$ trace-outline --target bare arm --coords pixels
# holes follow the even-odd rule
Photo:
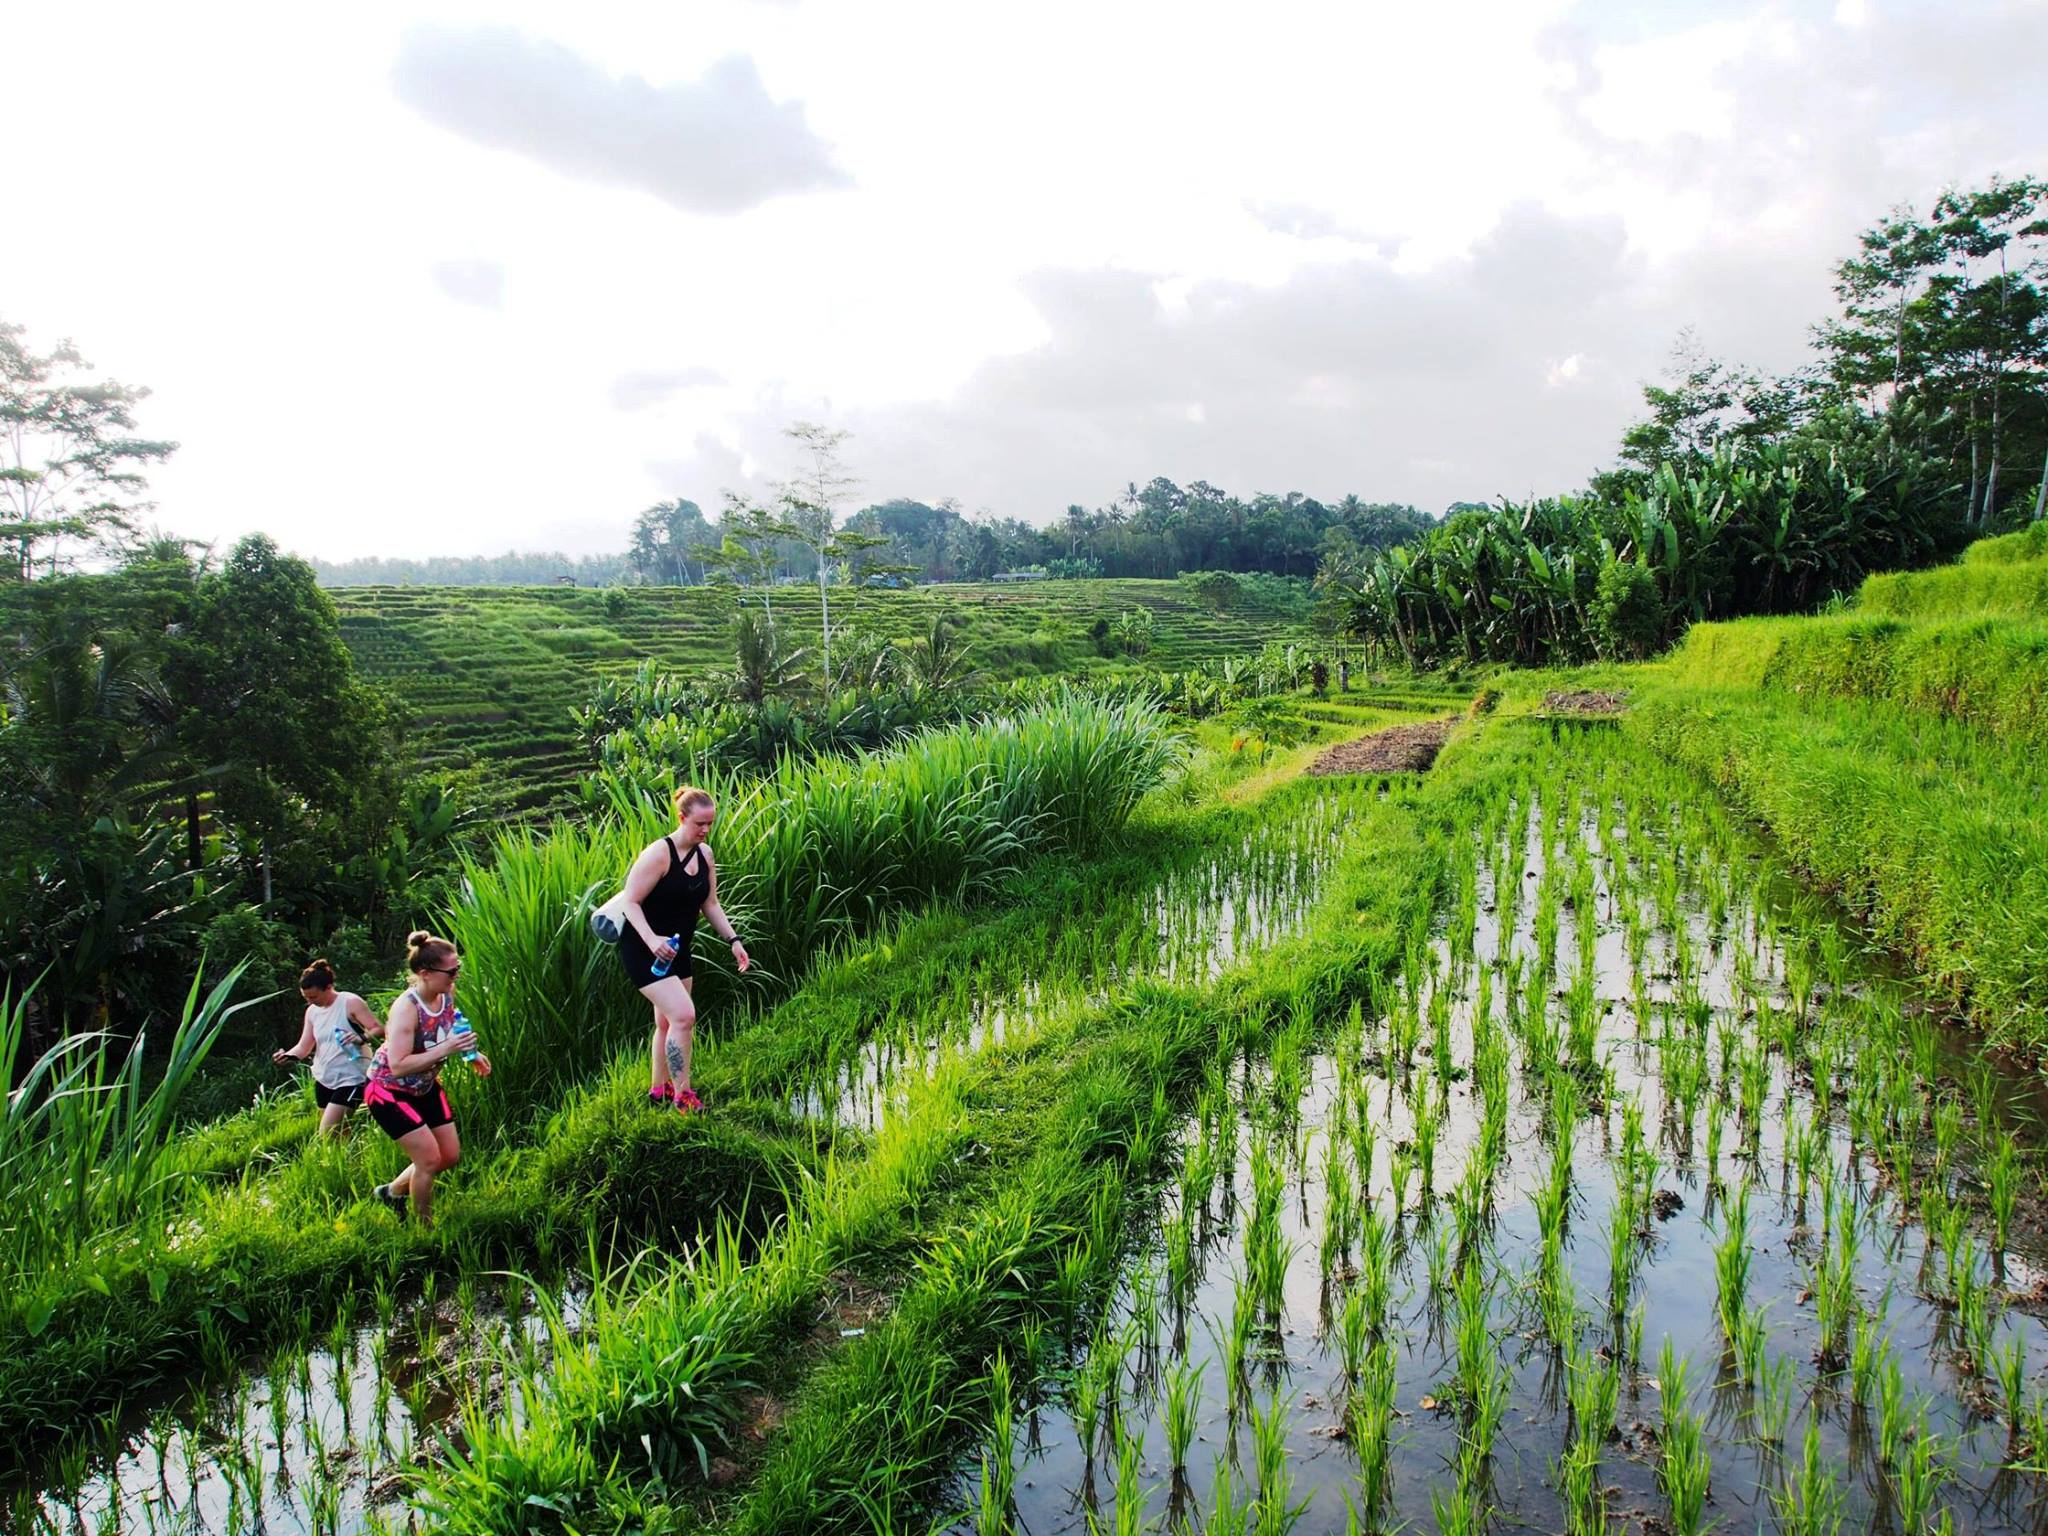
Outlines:
[[[360,997],[350,993],[347,1003],[347,1015],[363,1039],[375,1038],[383,1033],[383,1026]]]
[[[716,867],[707,844],[699,847],[705,861],[708,878],[707,896],[702,908],[703,915],[715,933],[726,940],[732,949],[737,969],[743,972],[748,969],[750,959],[743,943],[739,940],[734,926],[724,912],[718,900]]]
[[[315,1034],[309,1006],[304,1019],[301,1036],[294,1046],[273,1052],[273,1061],[281,1063],[288,1059],[304,1061],[309,1058],[315,1050]]]
[[[454,1035],[425,1050],[415,1050],[418,1023],[416,1006],[409,995],[403,995],[392,1005],[386,1031],[385,1058],[393,1075],[403,1076],[422,1071],[442,1063],[459,1048],[474,1042],[467,1037]]]

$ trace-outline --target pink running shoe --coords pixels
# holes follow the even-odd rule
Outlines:
[[[672,1086],[665,1082],[655,1088],[651,1088],[647,1096],[650,1107],[657,1108],[668,1108],[673,1101]]]
[[[673,1093],[673,1099],[676,1110],[680,1113],[690,1113],[702,1110],[702,1102],[694,1090],[687,1088],[676,1088]]]

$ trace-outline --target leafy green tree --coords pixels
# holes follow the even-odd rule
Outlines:
[[[688,585],[704,580],[703,566],[697,562],[697,551],[710,539],[712,531],[699,506],[690,500],[676,499],[655,504],[642,512],[635,522],[628,552],[629,565],[641,581],[650,584]]]
[[[66,542],[85,549],[103,547],[132,529],[134,516],[145,508],[143,467],[169,457],[177,444],[137,437],[133,408],[148,396],[149,390],[88,377],[90,367],[69,340],[42,354],[27,347],[23,326],[0,320],[0,543],[9,553],[0,570],[17,579],[28,580],[46,555],[49,573],[63,566]]]
[[[158,651],[145,638],[102,627],[90,612],[70,606],[37,614],[0,659],[0,786],[10,813],[0,820],[0,904],[8,915],[0,967],[17,993],[42,974],[40,996],[51,1024],[79,1028],[103,1026],[116,1007],[146,1007],[155,958],[185,964],[207,871],[180,860],[172,827],[147,820],[153,799],[177,791],[183,772],[176,742],[177,707],[161,683]]]
[[[1945,458],[1967,479],[1967,516],[1980,526],[1998,518],[2009,465],[2040,461],[2048,452],[2048,265],[2042,252],[2048,225],[2041,215],[2048,188],[2037,178],[1994,179],[1982,188],[1944,191],[1924,218],[1900,209],[1862,234],[1859,253],[1835,269],[1842,312],[1815,334],[1824,373],[1843,395],[1870,410],[1917,410],[1922,449]]]
[[[396,800],[395,717],[389,700],[357,676],[333,608],[306,561],[282,553],[268,536],[252,535],[238,542],[222,567],[202,578],[190,625],[176,647],[169,675],[182,707],[184,743],[193,761],[209,764],[217,815],[249,839],[266,909],[274,897],[273,870],[279,854],[295,845],[333,842],[342,824],[383,826]]]
[[[773,629],[771,589],[780,559],[776,546],[780,531],[776,518],[766,509],[728,491],[726,508],[717,529],[718,544],[698,547],[700,565],[710,581],[737,586],[741,591],[760,590],[768,628]]]
[[[1959,279],[1938,278],[1934,284],[1949,299],[1947,341],[1967,382],[1971,522],[1988,522],[1997,504],[1998,483],[2015,403],[2042,393],[2041,370],[2048,361],[2048,313],[2039,282],[2048,272],[2040,252],[2048,222],[2036,216],[2048,191],[2048,182],[1994,178],[1988,186],[1968,192],[1947,192],[1934,207],[1943,243],[1961,272]],[[1981,280],[1970,281],[1974,269],[1985,269]]]

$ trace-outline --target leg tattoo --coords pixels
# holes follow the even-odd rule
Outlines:
[[[666,1056],[672,1076],[679,1084],[683,1077],[685,1059],[682,1045],[672,1037],[666,1046]]]

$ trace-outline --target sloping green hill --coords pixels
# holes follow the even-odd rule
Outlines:
[[[728,667],[735,593],[722,587],[621,589],[368,587],[331,589],[347,640],[363,673],[390,686],[417,709],[423,759],[431,765],[485,769],[487,792],[520,809],[540,805],[570,787],[582,766],[570,718],[600,676],[629,674],[643,658],[685,675]],[[1307,626],[1298,613],[1252,597],[1220,613],[1172,581],[1096,581],[950,585],[911,590],[834,593],[834,631],[850,623],[891,638],[910,638],[939,610],[960,620],[977,664],[995,678],[1106,668],[1117,664],[1097,655],[1090,628],[1135,607],[1150,611],[1157,626],[1148,664],[1171,666],[1254,650],[1267,641],[1305,639]],[[815,646],[820,628],[816,590],[790,586],[772,594],[777,623],[801,645]]]

